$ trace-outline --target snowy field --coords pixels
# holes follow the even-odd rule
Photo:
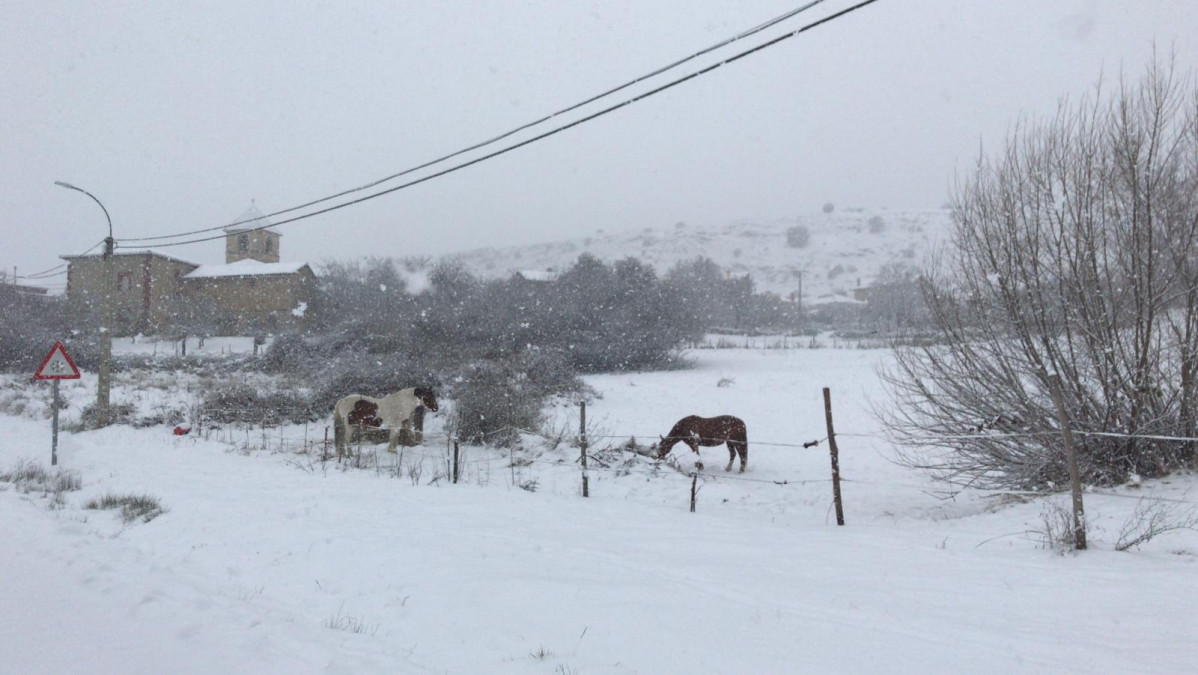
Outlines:
[[[947,499],[921,476],[896,465],[868,409],[882,397],[874,370],[886,352],[848,349],[703,349],[692,370],[589,377],[601,396],[586,411],[596,454],[588,499],[581,498],[577,447],[526,434],[517,450],[464,447],[461,484],[447,481],[443,413],[429,417],[426,445],[398,457],[370,447],[365,469],[320,459],[321,424],[264,430],[208,429],[174,437],[168,425],[62,434],[59,465],[78,473],[82,488],[53,497],[0,482],[0,521],[6,536],[0,558],[0,671],[16,673],[412,672],[455,673],[1193,672],[1198,659],[1192,621],[1198,602],[1198,532],[1169,532],[1128,553],[1113,550],[1122,525],[1143,495],[1183,508],[1198,500],[1193,476],[1087,495],[1091,551],[1061,556],[1041,541],[1047,503],[1067,504],[1067,496],[1021,500],[970,492]],[[707,447],[695,514],[689,512],[690,479],[678,470],[602,446],[654,438],[685,414],[743,416],[749,429],[749,471],[725,475],[726,450]],[[9,377],[0,387],[0,474],[24,459],[49,465],[50,434],[45,404],[22,396],[48,397],[48,388]],[[185,376],[164,373],[135,387],[119,376],[113,397],[145,411],[192,402]],[[791,447],[824,437],[823,386],[832,387],[847,526],[835,526],[826,446]],[[84,508],[104,495],[146,495],[157,499],[166,512],[126,523],[114,512]],[[565,405],[550,409],[546,431],[577,429],[579,409]],[[63,387],[73,413],[95,393],[93,377]],[[684,471],[694,465],[691,452],[679,444],[671,455]]]

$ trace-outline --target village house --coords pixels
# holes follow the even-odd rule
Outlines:
[[[308,263],[280,263],[280,234],[270,228],[270,222],[253,206],[225,230],[225,264],[200,265],[156,251],[118,249],[113,256],[114,333],[118,335],[182,332],[227,335],[276,332],[303,328],[310,322],[317,289],[316,277]],[[99,310],[103,300],[104,262],[99,254],[62,257],[68,262],[67,293],[68,301],[81,301]]]
[[[8,299],[16,297],[20,298],[49,299],[48,288],[13,283],[9,283],[0,276],[0,299]]]

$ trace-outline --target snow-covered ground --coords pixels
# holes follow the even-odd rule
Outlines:
[[[217,430],[176,437],[165,427],[119,427],[61,436],[60,464],[81,476],[83,489],[65,493],[63,504],[0,482],[0,604],[0,672],[436,672],[440,673],[1193,672],[1198,655],[1191,624],[1198,598],[1198,533],[1165,534],[1130,552],[1115,552],[1113,543],[1139,495],[1198,502],[1192,476],[1088,495],[1091,551],[1064,556],[1043,547],[1038,534],[1046,502],[1066,503],[1065,496],[1020,502],[975,493],[943,500],[922,476],[897,466],[868,409],[882,395],[873,369],[886,352],[848,349],[697,349],[693,370],[589,377],[602,396],[587,407],[594,445],[657,437],[682,415],[734,413],[746,419],[750,435],[749,472],[726,475],[724,448],[703,449],[706,472],[691,514],[689,477],[634,456],[599,451],[612,468],[592,467],[589,499],[579,496],[578,448],[525,435],[512,467],[506,450],[464,447],[463,482],[452,486],[444,479],[443,415],[430,417],[425,448],[405,450],[403,471],[378,447],[378,467],[345,469],[282,441],[323,436],[319,425],[261,432]],[[21,382],[4,383],[10,415],[0,416],[0,473],[26,458],[48,465],[50,428],[39,407],[10,405]],[[830,386],[839,441],[847,526],[834,525],[827,447],[790,447],[824,437],[823,386]],[[125,524],[112,512],[85,509],[86,502],[109,494],[152,495],[168,511],[150,521]],[[551,408],[548,428],[575,429],[577,406]],[[188,399],[166,388],[137,392],[146,402]],[[685,469],[694,459],[679,445],[672,454]],[[90,392],[85,380],[67,398],[83,402]],[[119,379],[113,397],[133,397]]]

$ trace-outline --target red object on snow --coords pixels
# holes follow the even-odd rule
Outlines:
[[[180,426],[176,426],[173,431],[174,435],[179,436],[186,435],[191,431],[191,427]]]

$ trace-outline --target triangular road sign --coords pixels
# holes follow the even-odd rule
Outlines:
[[[34,375],[34,379],[45,380],[80,379],[81,375],[79,370],[67,354],[62,344],[56,341]]]

